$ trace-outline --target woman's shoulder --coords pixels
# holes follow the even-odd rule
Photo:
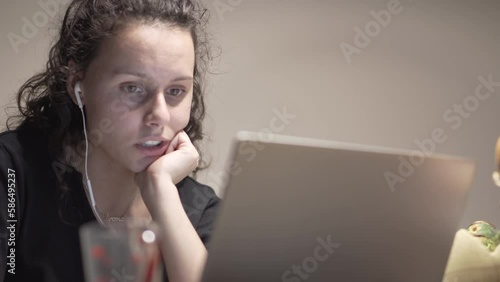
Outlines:
[[[0,162],[4,163],[7,162],[11,163],[18,159],[21,159],[24,155],[24,148],[22,138],[22,134],[20,134],[18,130],[8,130],[0,133]]]
[[[21,143],[19,134],[18,130],[8,130],[0,133],[0,145],[2,150],[8,150],[8,151],[21,149]]]
[[[48,159],[47,140],[46,136],[37,130],[27,129],[19,129],[7,130],[0,133],[0,150],[3,155],[7,154],[11,160],[18,159],[30,159],[42,157]]]

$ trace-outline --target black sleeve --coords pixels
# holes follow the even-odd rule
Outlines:
[[[200,220],[197,227],[197,232],[204,245],[208,250],[208,245],[210,240],[216,219],[219,206],[221,205],[221,201],[214,192],[212,197],[211,197],[206,206],[204,210]]]
[[[184,208],[187,215],[201,240],[207,249],[216,220],[218,209],[222,202],[213,189],[209,186],[200,183],[191,177],[187,177],[177,184],[180,197]]]
[[[13,280],[17,272],[16,263],[18,256],[16,240],[19,236],[20,224],[20,198],[19,191],[20,185],[18,179],[20,173],[13,163],[11,156],[2,143],[0,143],[0,281],[6,281]]]

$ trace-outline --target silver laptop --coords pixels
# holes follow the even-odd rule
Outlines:
[[[228,181],[209,248],[209,254],[202,282],[223,281],[253,282],[278,281],[293,282],[306,281],[441,281],[455,234],[463,214],[465,202],[475,169],[475,161],[439,155],[427,156],[417,151],[408,151],[287,136],[245,132],[239,132],[232,148],[232,164],[227,166],[231,176]]]

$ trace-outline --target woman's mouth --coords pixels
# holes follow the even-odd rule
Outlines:
[[[146,147],[156,147],[162,143],[162,141],[147,141],[142,144],[141,145],[141,146]]]
[[[148,141],[138,144],[134,145],[139,151],[142,155],[147,156],[159,156],[164,154],[169,144],[169,142],[165,141]]]

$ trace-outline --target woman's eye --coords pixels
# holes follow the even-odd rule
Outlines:
[[[125,85],[123,88],[125,92],[127,92],[129,94],[141,95],[145,93],[144,89],[143,88],[136,85]]]
[[[174,97],[182,95],[185,91],[185,90],[178,88],[173,88],[169,90],[168,93],[169,94]]]

